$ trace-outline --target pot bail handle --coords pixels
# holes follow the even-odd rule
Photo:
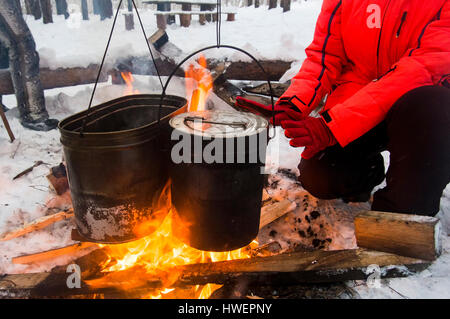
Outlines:
[[[166,95],[166,91],[171,80],[180,67],[188,60],[194,56],[204,51],[213,49],[226,48],[238,51],[245,54],[254,61],[261,70],[266,77],[269,88],[271,100],[272,110],[272,115],[273,123],[275,123],[274,93],[270,80],[270,77],[263,67],[261,63],[252,55],[243,49],[234,46],[228,45],[217,44],[200,49],[190,54],[181,61],[172,71],[163,87],[163,89],[160,100],[160,104],[158,110],[158,125],[160,122],[161,114],[161,110],[163,105],[163,101]],[[272,137],[269,134],[269,129],[268,132],[268,140],[274,138],[276,130],[274,126]]]
[[[115,27],[118,15],[123,2],[123,0],[120,0],[115,14],[112,27],[109,36],[107,43],[97,75],[93,90],[91,94],[89,104],[84,118],[82,124],[80,131],[80,137],[83,137],[83,133],[86,125],[87,120],[89,117],[94,95],[100,78],[101,72],[103,68],[105,60],[111,41],[112,37]],[[135,0],[131,0],[133,6],[136,12],[139,22],[142,31],[153,63],[162,88],[164,87],[159,70],[157,65],[152,51],[140,16],[139,11],[136,5]],[[159,123],[159,117],[158,120]]]

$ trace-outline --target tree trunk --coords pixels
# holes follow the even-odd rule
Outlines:
[[[23,18],[15,1],[4,1],[0,7],[0,40],[9,47],[9,58],[12,80],[19,110],[22,121],[29,122],[38,122],[46,120],[49,117],[45,107],[44,95],[39,76],[39,56],[37,52],[34,40],[30,31]]]
[[[50,0],[40,0],[40,4],[42,12],[43,20],[43,22],[44,24],[53,23],[52,14],[52,8]]]
[[[113,14],[113,9],[111,0],[100,0],[99,3],[99,10],[101,18],[101,20],[105,20],[107,18],[112,18]]]
[[[42,17],[41,10],[39,3],[39,0],[25,0],[25,1],[27,5],[27,12],[34,16],[35,20],[37,20],[41,18]],[[16,3],[15,5],[17,9],[18,8]]]
[[[83,20],[89,20],[89,16],[87,0],[81,0],[81,4],[82,14]]]
[[[94,15],[99,15],[100,13],[100,8],[99,1],[101,0],[93,0],[93,11]]]
[[[65,0],[56,0],[56,4],[57,14],[60,15],[64,15],[66,20],[69,16],[69,14],[67,10],[68,8],[67,1]]]
[[[260,4],[260,0],[255,0],[255,8],[259,8]]]
[[[281,0],[281,5],[283,9],[283,13],[284,12],[290,11],[291,1],[292,0]]]
[[[269,0],[269,9],[272,9],[277,7],[277,0]]]

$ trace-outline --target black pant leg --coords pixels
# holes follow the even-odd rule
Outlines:
[[[376,210],[419,214],[426,215],[435,215],[439,210],[440,198],[445,187],[450,181],[450,89],[436,86],[427,86],[418,88],[407,93],[394,104],[386,117],[388,141],[387,149],[390,153],[390,163],[386,178],[387,186],[375,193],[372,209]]]
[[[380,153],[385,149],[387,141],[385,123],[382,123],[370,131],[360,138],[343,148],[337,145],[328,148],[310,159],[302,159],[299,165],[299,169],[300,173],[299,180],[303,187],[314,196],[323,199],[328,199],[343,198],[350,201],[359,200],[360,195],[365,195],[367,200],[373,188],[384,180],[384,161]]]

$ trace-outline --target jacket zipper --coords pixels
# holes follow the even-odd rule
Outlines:
[[[398,29],[396,33],[396,38],[398,38],[400,34],[402,26],[403,26],[405,19],[406,21],[407,11],[405,11],[402,16],[400,24]]]
[[[377,60],[376,67],[377,76],[378,78],[378,74],[379,56],[380,43],[381,41],[382,30],[384,23],[385,17],[389,8],[389,6],[391,2],[391,0],[389,0],[386,6],[385,12],[384,12],[381,24],[380,29],[378,40],[376,56],[377,56]]]

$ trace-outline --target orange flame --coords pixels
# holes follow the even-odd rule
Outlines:
[[[133,87],[134,78],[133,77],[131,72],[121,72],[121,76],[125,82],[126,83],[126,87],[124,91],[124,95],[140,94],[139,90],[135,90]]]
[[[190,64],[185,72],[186,90],[186,96],[191,98],[189,109],[189,111],[200,111],[206,109],[206,102],[210,92],[213,86],[213,80],[210,72],[207,68],[207,63],[206,58],[201,54],[196,64]]]
[[[163,191],[159,203],[164,205],[156,210],[161,214],[161,210],[166,210],[167,215],[157,229],[150,235],[132,242],[115,245],[108,245],[107,251],[111,260],[116,263],[106,265],[102,271],[111,273],[99,279],[88,281],[92,287],[107,287],[116,285],[115,281],[119,281],[122,289],[125,290],[142,287],[149,282],[158,280],[163,283],[163,288],[153,289],[143,298],[159,299],[164,298],[193,298],[206,299],[216,290],[222,286],[211,284],[203,286],[196,286],[189,289],[171,288],[172,284],[177,281],[179,273],[174,271],[175,267],[190,264],[249,258],[251,249],[259,245],[255,240],[248,246],[237,250],[225,252],[211,252],[201,251],[188,246],[172,234],[172,224],[176,213],[171,206],[170,193],[169,183]],[[146,226],[154,228],[156,222],[153,218]],[[143,231],[140,226],[138,232]]]

